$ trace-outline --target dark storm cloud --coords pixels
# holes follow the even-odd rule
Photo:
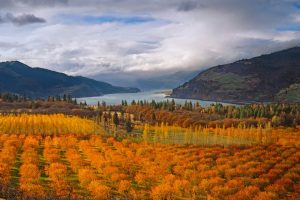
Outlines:
[[[10,59],[24,58],[31,66],[42,66],[69,73],[75,75],[84,75],[93,74],[105,71],[116,71],[153,70],[158,71],[173,70],[181,68],[198,69],[258,55],[290,47],[299,45],[300,31],[300,0],[143,0],[8,0],[0,0],[0,47],[2,42],[23,45],[17,48],[6,44],[6,49],[0,50],[0,54]],[[44,23],[43,26],[22,26],[33,23]],[[15,27],[8,24],[18,25],[18,31],[15,31]],[[23,13],[31,13],[26,15],[19,15]]]
[[[16,16],[15,17],[12,13],[8,13],[3,17],[0,16],[0,23],[11,23],[15,25],[20,26],[32,24],[39,23],[45,23],[46,21],[45,19],[38,17],[32,14],[24,14]]]
[[[67,4],[68,2],[68,0],[16,0],[16,1],[24,4],[33,5],[49,5],[51,6],[59,4]]]
[[[21,5],[33,6],[48,6],[63,5],[68,3],[68,0],[0,0],[0,9],[3,8],[10,8],[17,7]]]
[[[4,8],[14,5],[14,2],[11,0],[0,0],[0,8]]]
[[[189,11],[199,8],[204,7],[204,6],[202,3],[201,5],[199,1],[184,1],[186,2],[179,3],[177,10],[180,11],[186,12]]]

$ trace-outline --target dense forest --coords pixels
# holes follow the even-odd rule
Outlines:
[[[171,125],[177,125],[183,127],[188,127],[207,126],[212,127],[221,126],[230,127],[242,124],[248,127],[254,126],[256,127],[260,125],[265,127],[268,122],[274,127],[285,126],[294,127],[300,124],[300,104],[259,104],[239,105],[241,106],[233,105],[225,105],[218,103],[212,104],[206,107],[202,107],[199,103],[194,104],[191,102],[186,101],[185,105],[176,105],[175,101],[155,102],[156,101],[148,102],[142,101],[132,102],[129,106],[126,101],[123,101],[123,106],[118,108],[124,112],[134,114],[136,120],[151,123],[167,123]]]

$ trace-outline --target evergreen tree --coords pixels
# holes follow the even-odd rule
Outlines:
[[[120,122],[117,112],[115,112],[113,116],[113,123],[114,123],[117,128]]]
[[[63,96],[63,101],[66,102],[67,101],[67,97],[65,93]]]
[[[127,133],[131,133],[134,127],[130,119],[129,119],[127,120],[126,120],[125,124],[125,128],[127,132]]]
[[[156,122],[156,116],[154,112],[153,111],[151,118],[151,119],[153,123]]]

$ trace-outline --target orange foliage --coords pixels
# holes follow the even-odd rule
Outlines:
[[[35,137],[29,136],[24,140],[23,151],[21,158],[22,164],[20,168],[20,189],[24,194],[26,196],[30,198],[40,198],[44,196],[45,194],[44,188],[42,186],[40,181],[39,160],[39,156],[37,152],[37,148],[39,147],[39,139]]]
[[[100,181],[92,181],[88,186],[88,190],[91,192],[93,199],[98,200],[105,200],[109,198],[110,194],[110,188],[106,186]]]
[[[63,164],[59,163],[51,163],[48,169],[48,173],[49,177],[51,180],[51,187],[55,192],[58,197],[66,197],[71,195],[72,189],[69,182],[67,180],[67,166]]]
[[[9,187],[11,180],[11,169],[19,157],[21,164],[19,171],[20,176],[18,189],[22,192],[23,197],[29,199],[40,199],[53,193],[53,198],[60,199],[74,199],[79,195],[84,194],[83,198],[96,199],[108,199],[112,198],[129,199],[201,199],[248,200],[253,199],[257,200],[272,199],[295,199],[299,198],[300,164],[300,146],[294,143],[284,144],[216,146],[176,145],[161,144],[135,143],[128,140],[118,141],[113,138],[105,138],[98,135],[92,135],[84,137],[76,135],[70,134],[50,137],[38,135],[0,135],[0,181],[1,188]],[[166,126],[159,127],[165,130]]]

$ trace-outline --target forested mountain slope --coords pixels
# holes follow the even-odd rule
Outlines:
[[[174,89],[171,95],[172,97],[183,98],[189,98],[207,100],[229,102],[274,102],[278,101],[285,102],[300,102],[300,47],[296,47],[285,50],[249,59],[242,60],[229,64],[213,67],[200,73],[193,79]]]
[[[117,87],[107,83],[79,76],[69,76],[65,74],[45,69],[39,68],[32,68],[20,62],[16,61],[10,62],[4,62],[0,63],[0,92],[8,92],[35,97],[44,97],[67,94],[76,97],[98,96],[100,95],[112,93],[138,92],[140,89],[134,88]]]

